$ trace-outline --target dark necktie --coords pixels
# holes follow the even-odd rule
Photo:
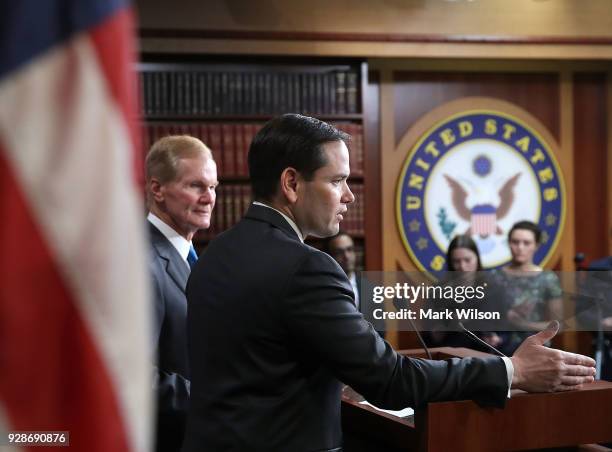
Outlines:
[[[198,260],[198,257],[194,248],[191,244],[190,249],[187,257],[187,261],[189,264],[192,270]]]

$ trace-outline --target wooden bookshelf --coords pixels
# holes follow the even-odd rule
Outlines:
[[[201,56],[145,56],[138,66],[142,101],[141,106],[143,152],[147,152],[153,142],[164,136],[172,134],[186,134],[198,137],[211,148],[218,167],[219,185],[215,210],[210,229],[196,234],[195,243],[201,249],[218,234],[234,225],[241,218],[251,201],[251,192],[248,176],[247,154],[252,139],[265,122],[280,114],[292,112],[316,117],[334,125],[352,137],[349,147],[351,154],[351,174],[349,185],[356,198],[341,226],[342,230],[353,236],[358,254],[358,268],[364,268],[365,232],[364,228],[365,208],[364,137],[363,88],[367,74],[366,63],[361,61],[302,61],[291,58],[257,61],[247,58],[243,61],[213,58],[204,63]]]

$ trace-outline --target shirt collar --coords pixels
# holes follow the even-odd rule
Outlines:
[[[296,233],[301,242],[304,242],[304,238],[300,230],[296,224],[292,219],[282,212],[277,209],[265,204],[258,201],[254,201],[253,204],[256,205],[266,207],[275,211],[279,213],[288,223]]]
[[[187,257],[192,243],[179,234],[171,227],[150,211],[146,219],[155,226],[168,240],[174,247],[185,262],[189,265],[187,262]]]

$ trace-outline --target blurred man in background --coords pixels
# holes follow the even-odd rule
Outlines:
[[[344,232],[340,232],[335,236],[329,239],[326,245],[326,250],[338,263],[346,274],[353,289],[355,297],[355,303],[358,310],[360,309],[359,287],[358,285],[356,271],[356,256],[354,242],[350,235]]]

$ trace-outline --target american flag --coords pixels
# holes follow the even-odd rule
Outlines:
[[[485,236],[493,234],[496,229],[496,208],[491,205],[477,205],[472,208],[471,223],[471,234]]]
[[[71,451],[112,452],[150,450],[151,375],[144,228],[138,182],[142,166],[137,152],[136,95],[133,65],[133,17],[131,7],[121,0],[8,0],[0,3],[0,356],[0,431],[69,431]]]

